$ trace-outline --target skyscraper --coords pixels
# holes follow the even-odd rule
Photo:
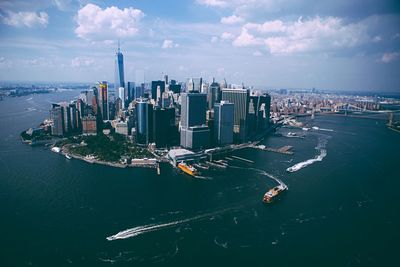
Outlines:
[[[152,81],[151,86],[151,98],[157,101],[157,97],[158,87],[160,96],[165,90],[165,82],[160,80],[156,81]]]
[[[247,128],[249,104],[249,89],[222,89],[222,100],[228,101],[234,104],[234,131],[236,138],[241,141],[245,141],[247,137]]]
[[[207,104],[206,100],[207,96],[206,94],[196,93],[182,93],[181,112],[181,130],[180,141],[182,147],[194,149],[207,147],[209,144],[210,129],[206,126],[206,114]]]
[[[254,133],[267,129],[269,126],[270,108],[271,98],[269,94],[255,94],[250,96],[249,109],[249,116],[252,116],[251,122],[248,127],[249,127],[249,131]]]
[[[99,82],[99,104],[100,108],[101,116],[103,120],[109,120],[109,114],[108,95],[108,83],[105,81],[101,82]]]
[[[142,144],[146,145],[152,142],[152,138],[153,132],[152,130],[153,126],[153,105],[149,103],[148,103],[146,99],[139,99],[137,103],[136,104],[136,135],[137,133],[136,141],[138,144]]]
[[[227,101],[221,101],[220,103],[216,103],[214,107],[214,140],[216,144],[220,145],[231,144],[233,141],[233,134],[234,112],[234,104]]]
[[[214,108],[214,104],[220,101],[221,97],[221,93],[220,86],[217,82],[216,83],[214,78],[213,81],[210,86],[209,86],[207,95],[208,107],[211,111],[212,108]]]
[[[125,87],[124,76],[124,72],[123,55],[120,50],[120,45],[118,40],[118,50],[116,54],[116,59],[115,70],[116,68],[115,75],[115,88],[117,89],[121,87]]]
[[[127,82],[127,97],[128,103],[129,103],[136,98],[138,97],[136,96],[135,95],[135,83],[133,82]]]
[[[53,136],[63,136],[64,132],[64,125],[63,108],[58,104],[52,104],[52,108],[50,112],[50,118],[51,118],[53,122],[51,130]]]
[[[126,108],[125,107],[125,88],[123,87],[119,87],[118,90],[118,98],[120,98],[121,99],[122,109]]]
[[[201,92],[202,85],[203,84],[201,76],[200,78],[190,78],[188,79],[186,84],[187,92],[198,91],[196,92]]]

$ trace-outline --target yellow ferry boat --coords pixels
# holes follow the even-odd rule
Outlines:
[[[192,166],[183,162],[182,162],[178,164],[178,168],[187,174],[192,175],[190,176],[195,176],[199,174],[197,170]]]

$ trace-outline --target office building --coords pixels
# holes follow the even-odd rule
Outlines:
[[[52,108],[50,111],[50,117],[53,123],[52,122],[51,131],[52,135],[57,136],[63,136],[64,134],[64,125],[63,108],[58,104],[52,104]]]
[[[124,74],[124,70],[123,55],[120,50],[120,46],[118,41],[118,49],[116,53],[116,57],[115,68],[116,69],[115,74],[115,88],[117,89],[121,87],[125,87]]]
[[[149,103],[148,103],[147,99],[139,99],[137,102],[135,107],[136,111],[136,143],[146,145],[152,142],[153,129],[153,105]]]
[[[271,103],[271,99],[270,95],[266,94],[259,94],[255,95],[251,95],[249,100],[249,132],[257,133],[266,129],[269,127],[270,107]]]
[[[170,146],[176,140],[177,134],[177,128],[175,122],[175,108],[166,108],[156,107],[153,111],[153,141],[158,148]]]
[[[133,82],[127,82],[126,90],[127,92],[127,99],[128,103],[129,103],[136,98],[135,93],[135,83]]]
[[[198,93],[181,93],[181,127],[187,127],[200,125],[204,125],[206,122],[206,111],[207,107],[206,100],[206,94]]]
[[[186,86],[187,92],[191,92],[195,91],[197,92],[201,92],[202,86],[202,79],[201,77],[199,78],[189,78],[187,81]]]
[[[234,138],[242,142],[247,139],[247,125],[248,121],[249,99],[249,89],[222,89],[222,99],[220,100],[227,101],[234,104]]]
[[[102,120],[109,120],[109,114],[108,95],[108,83],[105,81],[101,82],[99,82],[99,104],[101,116]]]
[[[157,81],[152,81],[151,84],[151,96],[153,100],[157,101],[157,94],[159,91],[159,95],[161,95],[165,90],[165,82],[163,81],[159,80]]]
[[[118,98],[121,99],[122,107],[122,109],[125,109],[125,88],[123,87],[119,87],[118,92]]]
[[[210,131],[206,124],[207,95],[200,93],[196,93],[183,93],[181,101],[181,127],[180,142],[182,147],[194,149],[209,147],[209,141]]]
[[[82,119],[82,134],[85,135],[96,135],[97,133],[97,121],[96,117],[92,115],[87,115],[89,116],[84,116]]]
[[[215,103],[219,102],[221,99],[221,92],[219,84],[213,79],[213,81],[210,86],[209,86],[207,95],[208,107],[210,110],[214,108]]]
[[[215,104],[214,109],[214,140],[215,144],[222,145],[231,144],[233,141],[233,135],[234,113],[234,104],[227,101],[222,101],[219,103]]]

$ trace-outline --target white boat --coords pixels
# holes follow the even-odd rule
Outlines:
[[[61,149],[60,147],[52,147],[51,150],[52,151],[56,153],[60,153]]]
[[[307,131],[311,128],[304,127],[302,129],[303,131]]]
[[[65,154],[65,157],[68,159],[72,159],[72,158],[69,154]]]
[[[312,129],[317,130],[319,130],[319,127],[315,126],[313,126]]]

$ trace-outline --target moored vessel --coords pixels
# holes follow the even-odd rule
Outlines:
[[[199,172],[192,166],[183,162],[182,162],[178,164],[178,168],[183,171],[183,172],[192,176],[196,176],[199,175]]]

